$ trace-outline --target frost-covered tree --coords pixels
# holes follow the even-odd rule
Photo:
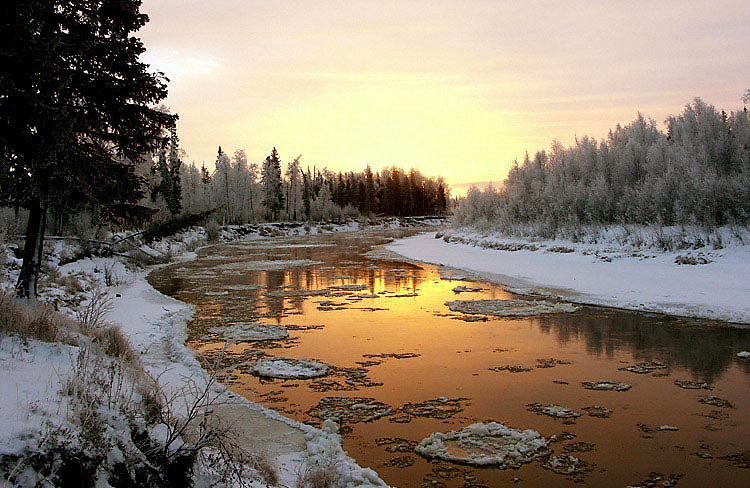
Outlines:
[[[296,221],[302,215],[303,197],[303,186],[300,167],[301,154],[288,164],[285,174],[286,200],[286,215],[287,219]]]
[[[679,114],[666,118],[666,131],[659,130],[655,122],[640,114],[627,126],[617,125],[602,142],[589,137],[579,138],[568,148],[555,141],[549,151],[539,151],[532,159],[527,155],[522,163],[513,165],[501,191],[470,192],[456,210],[455,219],[459,225],[492,226],[510,232],[531,227],[544,236],[552,236],[561,228],[592,224],[698,224],[708,228],[729,223],[748,224],[750,220],[750,122],[746,109],[727,114],[697,98]]]

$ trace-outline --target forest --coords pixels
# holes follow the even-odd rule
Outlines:
[[[194,164],[180,166],[179,183],[182,189],[183,210],[192,214],[218,207],[218,215],[225,224],[238,224],[268,220],[323,220],[370,215],[408,216],[442,214],[447,210],[449,191],[444,179],[427,177],[415,168],[407,171],[395,166],[374,171],[368,166],[362,171],[334,172],[324,168],[303,166],[302,156],[297,156],[282,168],[281,160],[275,147],[261,164],[250,162],[244,150],[236,150],[231,157],[219,148],[213,173],[203,166],[199,168]],[[156,161],[150,173],[149,188],[160,188],[174,166],[171,158],[161,155]],[[168,195],[164,204],[158,196],[153,201],[168,210]]]
[[[618,124],[602,141],[585,135],[567,148],[555,140],[549,150],[540,150],[532,158],[527,153],[522,163],[515,160],[501,188],[490,187],[483,191],[472,188],[456,208],[454,218],[456,225],[477,227],[512,234],[524,233],[552,238],[562,230],[589,225],[627,224],[696,225],[708,229],[726,225],[748,225],[750,221],[750,120],[746,108],[729,114],[697,98],[679,114],[667,117],[663,131],[653,119],[648,119],[639,113],[636,119],[624,126]],[[750,102],[750,89],[742,99],[746,104]]]

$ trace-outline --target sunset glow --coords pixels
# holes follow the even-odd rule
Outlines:
[[[244,147],[251,161],[261,161],[275,145],[285,163],[300,153],[305,164],[325,165],[334,170],[359,170],[366,162],[377,168],[394,163],[444,177],[452,184],[503,179],[513,159],[523,157],[524,152],[547,148],[554,138],[568,145],[577,134],[603,137],[614,124],[631,121],[639,110],[661,123],[668,114],[677,113],[696,96],[721,107],[741,108],[740,97],[750,77],[746,48],[750,40],[748,3],[739,1],[665,3],[654,6],[653,2],[600,3],[592,2],[264,2],[229,1],[191,3],[147,0],[142,8],[152,19],[141,33],[148,51],[144,59],[171,79],[168,106],[179,115],[180,141],[192,160],[212,166],[218,145],[230,151]]]

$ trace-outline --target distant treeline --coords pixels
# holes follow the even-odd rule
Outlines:
[[[532,158],[527,154],[522,163],[515,161],[502,187],[484,190],[471,189],[455,211],[455,224],[490,228],[511,233],[523,226],[536,228],[540,234],[555,235],[559,228],[589,224],[694,224],[710,228],[727,224],[750,224],[750,121],[746,109],[727,114],[696,98],[680,115],[667,117],[665,131],[660,130],[655,122],[641,115],[624,127],[619,125],[602,141],[589,137],[578,138],[570,148],[554,141],[550,151],[539,151]]]
[[[262,163],[250,163],[244,150],[237,150],[231,157],[219,148],[214,170],[210,171],[204,166],[186,165],[178,163],[184,157],[166,149],[154,160],[147,178],[152,197],[144,205],[158,205],[162,210],[161,215],[175,215],[181,212],[198,213],[217,207],[217,218],[230,225],[273,220],[323,220],[370,215],[405,216],[442,214],[446,212],[450,196],[449,190],[443,179],[427,177],[415,169],[407,171],[394,166],[373,172],[369,166],[359,172],[334,173],[326,168],[303,167],[300,155],[286,164],[282,174],[282,165],[275,147]]]

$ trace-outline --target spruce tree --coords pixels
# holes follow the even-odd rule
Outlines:
[[[262,182],[264,189],[264,200],[263,202],[266,207],[269,219],[278,220],[279,213],[284,206],[284,200],[281,175],[281,163],[275,146],[271,153],[264,162],[262,173]]]
[[[18,297],[34,298],[36,291],[36,279],[42,254],[47,209],[53,204],[71,204],[84,202],[96,207],[98,214],[107,219],[133,218],[138,212],[135,204],[143,195],[141,180],[134,171],[134,165],[146,154],[153,153],[164,138],[164,129],[173,126],[176,117],[152,108],[167,96],[166,80],[161,73],[151,73],[139,57],[146,49],[134,34],[149,20],[140,10],[140,0],[105,1],[101,0],[16,0],[5,6],[0,27],[0,156],[8,184],[0,187],[0,200],[28,208],[29,214],[22,268],[16,288]]]

